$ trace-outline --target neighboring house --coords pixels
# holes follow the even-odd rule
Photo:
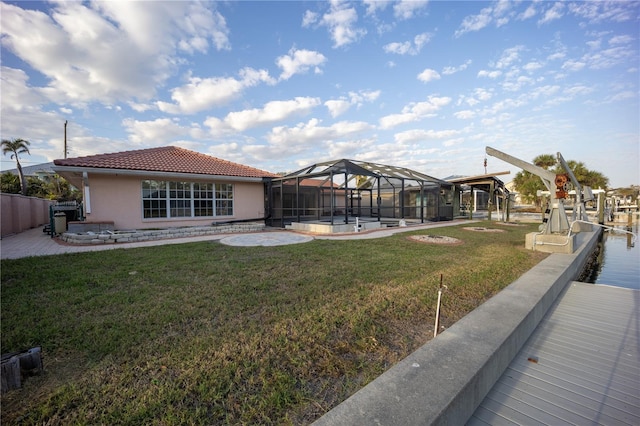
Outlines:
[[[25,177],[36,177],[42,179],[42,178],[51,176],[55,174],[53,170],[54,162],[45,163],[29,166],[22,166],[22,170]],[[6,171],[2,173],[10,173],[17,176],[18,174],[17,168],[6,170]]]
[[[207,225],[217,222],[223,222],[258,219],[263,221],[265,214],[265,181],[278,175],[178,147],[164,147],[55,160],[53,170],[72,184],[83,191],[84,214],[87,222],[113,222],[115,229],[136,229]]]

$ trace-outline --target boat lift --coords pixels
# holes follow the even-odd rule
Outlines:
[[[487,146],[486,151],[487,154],[495,157],[512,164],[540,177],[550,194],[550,207],[549,216],[544,223],[542,231],[543,234],[556,234],[569,232],[569,221],[565,211],[564,202],[568,194],[568,188],[567,184],[571,177],[565,174],[556,174],[552,172]]]
[[[576,243],[575,232],[586,231],[592,231],[592,225],[588,220],[584,203],[593,199],[593,195],[589,187],[582,187],[561,154],[557,152],[557,158],[567,173],[556,174],[487,146],[485,153],[512,164],[540,177],[549,192],[550,200],[548,213],[549,217],[544,219],[539,232],[527,234],[525,244],[527,248],[548,252],[572,253]],[[572,220],[570,225],[565,209],[564,201],[567,197],[569,192],[569,180],[575,188],[576,200],[573,210]]]

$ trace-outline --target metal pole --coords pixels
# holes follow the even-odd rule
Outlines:
[[[68,122],[69,121],[65,120],[64,125],[64,159],[66,159],[68,150],[67,147],[67,126]]]
[[[440,283],[438,293],[437,305],[435,318],[434,331],[434,338],[437,336],[439,327],[440,312],[441,300],[443,284],[442,285],[443,279],[443,274],[441,274],[440,277]]]
[[[348,183],[348,175],[345,171],[345,182],[344,187],[345,197],[345,207],[344,211],[345,215],[345,222],[343,223],[348,224],[349,222],[349,218],[348,220],[349,214],[349,204],[348,200],[349,196]]]
[[[330,214],[330,222],[333,227],[334,224],[334,218],[335,202],[334,197],[335,197],[333,181],[333,171],[331,171],[330,174],[330,199],[331,197],[330,204],[331,211]]]

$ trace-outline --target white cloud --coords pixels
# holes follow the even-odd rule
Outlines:
[[[326,101],[324,104],[328,109],[332,117],[336,117],[346,112],[351,106],[355,105],[358,107],[362,106],[364,102],[373,102],[380,96],[381,90],[369,91],[349,92],[348,97],[341,97],[340,99],[330,100]]]
[[[438,72],[432,69],[425,69],[417,76],[418,80],[427,83],[431,81],[438,80],[441,78]]]
[[[609,44],[612,45],[625,44],[629,44],[633,42],[634,38],[628,35],[619,35],[613,37],[609,40]]]
[[[572,98],[576,97],[574,96],[585,95],[593,92],[593,87],[590,87],[582,85],[573,85],[575,86],[568,87],[563,90],[563,93]]]
[[[545,24],[555,20],[560,19],[563,15],[564,4],[561,2],[555,2],[552,7],[546,10],[543,17],[538,22],[539,25]]]
[[[383,46],[383,50],[387,53],[391,53],[403,55],[407,54],[412,55],[417,55],[421,51],[422,47],[430,41],[432,34],[428,33],[423,33],[415,36],[413,41],[397,42],[393,42]]]
[[[504,50],[500,58],[495,65],[496,68],[501,69],[507,68],[515,62],[519,60],[520,52],[524,50],[524,46],[519,45]]]
[[[526,20],[531,18],[535,16],[537,13],[534,2],[527,7],[527,8],[523,13],[518,16],[518,19],[522,20]]]
[[[463,111],[458,111],[453,114],[454,117],[460,119],[466,120],[475,118],[476,114],[475,111],[469,110],[461,110]]]
[[[587,41],[586,43],[589,48],[593,50],[601,48],[602,40],[594,40],[592,41]]]
[[[327,159],[354,158],[360,157],[360,153],[369,151],[373,148],[375,141],[374,139],[354,139],[349,141],[332,142],[328,143],[326,148],[327,154]]]
[[[571,60],[565,61],[561,68],[564,70],[574,71],[578,71],[583,69],[586,67],[586,63],[581,61]]]
[[[307,10],[303,16],[302,25],[303,27],[307,27],[311,26],[317,22],[319,17],[317,13],[313,12],[314,11]]]
[[[637,3],[624,1],[614,2],[577,2],[568,4],[568,8],[569,12],[579,17],[587,20],[591,24],[597,24],[603,22],[612,22],[617,23],[631,21],[637,19]]]
[[[213,4],[177,2],[102,2],[98,3],[60,2],[53,4],[49,15],[42,12],[4,3],[0,5],[2,17],[2,44],[49,80],[46,95],[55,102],[79,104],[96,101],[110,104],[133,98],[141,100],[150,99],[176,68],[178,52],[184,49],[206,53],[209,39],[219,49],[229,48],[225,19],[211,8]]]
[[[407,143],[422,142],[432,140],[439,140],[453,137],[459,134],[459,130],[443,130],[439,131],[419,129],[414,129],[394,134],[394,140],[398,143],[406,144]]]
[[[281,101],[272,101],[265,104],[264,107],[229,113],[224,119],[224,123],[232,129],[239,132],[255,127],[265,125],[276,123],[287,119],[293,116],[305,115],[311,112],[312,109],[320,104],[320,98],[302,97],[297,97],[291,100]]]
[[[428,0],[400,0],[399,2],[394,4],[394,16],[399,19],[404,20],[413,18],[418,11],[426,7],[428,3]]]
[[[207,51],[196,48],[204,43],[208,46],[208,39],[211,39],[218,50],[229,49],[228,30],[224,17],[218,12],[208,8],[206,3],[184,2],[162,2],[158,3],[138,2],[102,2],[96,5],[109,19],[119,23],[119,25],[137,45],[153,50],[157,49],[159,42],[164,41],[189,47],[193,50]]]
[[[564,59],[566,57],[566,53],[564,52],[556,52],[554,53],[553,53],[548,56],[547,55],[547,60],[551,61],[556,60]]]
[[[39,89],[29,86],[28,77],[24,71],[8,67],[2,66],[0,70],[0,86],[1,90],[0,103],[2,114],[0,122],[0,132],[3,138],[11,139],[19,137],[32,142],[31,154],[38,152],[40,141],[50,139],[56,134],[62,135],[62,124],[66,118],[58,112],[44,111],[43,108],[48,102]],[[62,152],[61,144],[58,152]],[[59,155],[50,158],[59,158]]]
[[[502,75],[502,71],[496,70],[492,71],[482,70],[478,72],[477,76],[480,77],[487,77],[492,79],[496,79]]]
[[[458,37],[468,32],[478,31],[484,28],[490,24],[492,20],[492,8],[485,8],[477,15],[471,15],[464,18],[461,24],[459,29],[455,33],[455,37]]]
[[[523,68],[525,70],[528,72],[533,72],[543,67],[543,64],[533,61],[524,65]]]
[[[378,11],[383,10],[392,2],[389,0],[363,0],[363,4],[365,5],[366,9],[366,15],[375,15]]]
[[[464,18],[458,30],[455,31],[454,36],[459,37],[466,33],[471,32],[478,31],[486,27],[492,23],[498,28],[507,24],[515,15],[512,11],[512,2],[505,0],[498,0],[492,4],[492,6],[482,9],[478,15],[470,15]]]
[[[468,67],[472,62],[471,60],[467,60],[466,62],[461,65],[457,67],[448,66],[443,68],[442,73],[442,74],[447,75],[451,75],[461,71],[463,71],[468,68]]]
[[[138,103],[131,101],[128,104],[134,111],[142,113],[147,111],[150,110],[156,109],[158,107],[155,105],[142,103]]]
[[[517,91],[521,90],[523,86],[533,84],[534,80],[532,78],[525,76],[516,76],[518,77],[508,79],[504,82],[502,86],[505,91]]]
[[[492,92],[487,90],[483,88],[478,88],[474,90],[474,93],[475,97],[481,101],[486,101],[492,98],[493,95]]]
[[[351,102],[343,99],[338,100],[327,100],[324,104],[328,109],[332,117],[336,117],[342,114],[348,110],[351,106]]]
[[[477,88],[472,91],[472,96],[461,96],[458,102],[458,105],[465,103],[470,106],[474,106],[482,102],[487,101],[493,97],[493,93],[487,89],[481,88]]]
[[[533,89],[530,93],[531,97],[534,99],[541,97],[548,97],[554,95],[560,91],[560,86],[554,85],[544,85],[546,86],[541,86]]]
[[[601,50],[599,51],[591,52],[583,57],[581,61],[585,63],[590,69],[605,69],[613,67],[617,65],[625,64],[628,61],[634,61],[637,65],[637,56],[638,52],[633,48],[622,46]]]
[[[379,122],[381,129],[388,129],[404,123],[413,122],[430,116],[434,116],[441,108],[447,105],[451,102],[451,98],[447,97],[440,97],[430,96],[427,101],[423,102],[411,103],[404,107],[400,114],[391,114],[380,118]]]
[[[356,27],[358,16],[356,10],[347,3],[340,0],[331,0],[329,10],[320,18],[312,12],[306,11],[303,20],[303,26],[308,27],[314,25],[323,26],[327,28],[334,43],[333,48],[342,47],[357,41],[367,33],[365,29]]]
[[[312,119],[305,123],[300,123],[293,127],[288,127],[284,126],[274,127],[266,137],[270,144],[278,149],[286,149],[288,152],[295,151],[311,144],[323,144],[346,137],[350,137],[371,129],[371,125],[365,122],[354,122],[344,121],[335,123],[327,127],[322,127],[319,119]]]
[[[239,71],[239,79],[231,77],[219,77],[205,78],[193,77],[189,78],[189,83],[171,90],[171,97],[174,103],[169,103],[161,101],[157,101],[157,106],[161,111],[174,114],[182,113],[187,114],[191,114],[217,106],[223,105],[239,96],[246,88],[254,86],[260,83],[275,84],[275,80],[269,76],[268,72],[264,70],[257,70],[250,68],[245,68]]]
[[[129,134],[129,139],[133,144],[161,146],[173,141],[177,138],[189,135],[189,128],[182,127],[177,121],[167,118],[161,118],[156,120],[146,121],[140,121],[132,119],[125,119],[122,124]]]
[[[46,97],[42,95],[39,90],[29,86],[28,81],[30,77],[22,70],[3,66],[0,68],[1,94],[0,99],[3,116],[1,122],[6,125],[6,112],[11,111],[22,112],[26,113],[34,109],[47,102]]]
[[[293,76],[293,75],[307,72],[309,69],[313,68],[317,74],[321,72],[320,66],[324,64],[328,60],[325,56],[318,52],[304,49],[298,49],[292,48],[287,55],[280,56],[276,60],[276,64],[283,70],[280,76],[280,80],[286,80]]]

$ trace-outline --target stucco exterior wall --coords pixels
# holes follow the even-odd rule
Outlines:
[[[137,176],[96,174],[89,174],[90,210],[85,199],[86,221],[93,222],[113,221],[115,230],[134,229],[163,228],[172,227],[210,225],[215,222],[223,222],[235,220],[256,219],[264,219],[264,186],[262,182],[235,182],[228,180],[217,179],[213,177],[207,180],[199,179],[193,179],[188,181],[199,182],[230,183],[234,185],[234,216],[195,218],[162,218],[144,219],[142,209],[142,181],[146,179],[176,181],[181,179]]]
[[[32,197],[28,197],[16,194],[12,194],[0,193],[0,200],[1,201],[0,210],[1,214],[0,231],[1,236],[15,234],[31,228],[34,228],[49,222],[49,206],[54,203],[53,201]]]

